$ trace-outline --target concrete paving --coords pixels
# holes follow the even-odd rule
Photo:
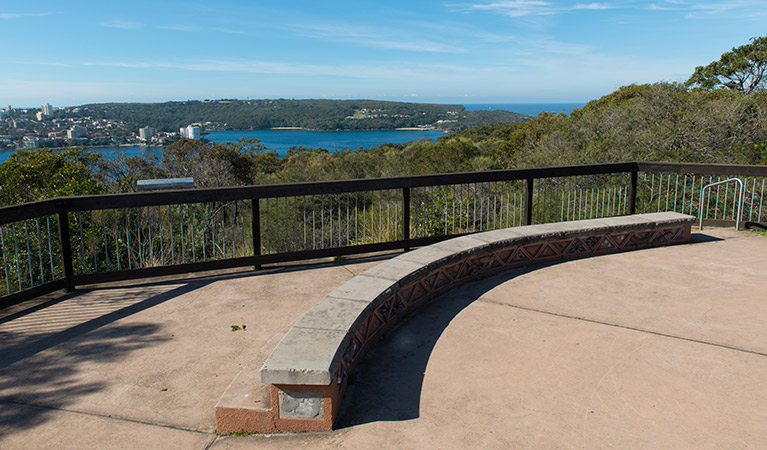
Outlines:
[[[215,436],[213,414],[215,403],[244,366],[258,368],[291,325],[326,294],[382,259],[373,258],[181,279],[84,289],[27,311],[6,311],[0,321],[0,448],[138,448],[227,449],[300,447],[389,448],[767,448],[767,336],[763,325],[767,320],[767,237],[728,230],[713,230],[697,236],[695,244],[619,254],[515,271],[463,286],[437,299],[395,328],[365,357],[344,400],[338,431],[286,436]]]

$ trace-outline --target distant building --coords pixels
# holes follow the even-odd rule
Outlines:
[[[84,138],[87,136],[87,129],[83,127],[77,126],[73,126],[72,128],[67,131],[67,138],[71,140],[71,139],[75,139]]]
[[[42,111],[41,109],[42,114],[46,117],[52,117],[54,114],[54,110],[52,105],[46,103],[42,105]]]
[[[157,135],[157,130],[151,127],[145,127],[139,129],[139,136],[140,140],[147,142]]]
[[[18,129],[22,129],[25,127],[26,123],[26,121],[22,119],[16,119],[12,121],[12,128]]]
[[[28,149],[34,149],[38,148],[38,144],[39,140],[36,136],[24,136],[22,140],[23,148]]]
[[[61,131],[57,131],[55,132],[49,132],[48,135],[49,138],[54,139],[64,138],[65,137],[65,133]]]
[[[45,120],[43,119],[47,117],[42,111],[36,113],[36,119],[39,121]]]
[[[180,129],[180,137],[190,139],[195,139],[199,140],[201,137],[201,131],[200,127],[189,125],[188,127]]]
[[[0,109],[0,120],[4,119],[10,116],[8,111],[4,109]]]

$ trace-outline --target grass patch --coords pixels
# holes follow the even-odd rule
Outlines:
[[[757,234],[765,236],[767,236],[767,230],[757,229],[750,228],[746,230],[748,231]]]

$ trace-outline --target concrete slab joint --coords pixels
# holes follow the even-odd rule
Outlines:
[[[260,370],[260,382],[271,387],[271,410],[236,410],[220,403],[216,408],[217,427],[220,433],[246,423],[251,429],[233,430],[265,433],[332,430],[348,380],[348,375],[357,365],[366,351],[384,332],[408,313],[435,297],[461,284],[521,266],[689,242],[694,217],[672,212],[665,212],[519,227],[485,232],[449,240],[403,254],[382,263],[355,277],[330,293],[307,312],[282,339]]]

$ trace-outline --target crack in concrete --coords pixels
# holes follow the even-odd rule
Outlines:
[[[549,311],[512,304],[498,302],[481,298],[476,300],[485,303],[515,308],[527,311],[550,315],[551,316],[587,322],[595,324],[613,327],[648,334],[700,344],[718,347],[729,350],[736,351],[759,356],[767,357],[767,353],[742,348],[698,339],[675,335],[634,327],[592,319]]]

